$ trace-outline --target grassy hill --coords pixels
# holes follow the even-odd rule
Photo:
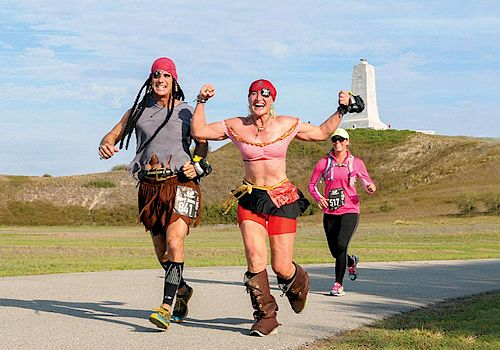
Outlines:
[[[376,196],[361,195],[363,214],[385,219],[408,220],[421,217],[458,214],[461,205],[463,211],[497,211],[500,199],[500,143],[499,139],[488,139],[461,137],[449,137],[394,130],[379,131],[364,129],[351,130],[351,152],[365,161],[368,169],[378,188]],[[58,177],[0,176],[0,225],[121,225],[134,223],[137,215],[135,182],[124,169],[104,173]],[[206,213],[205,222],[212,223],[218,221],[221,204],[231,189],[240,184],[243,176],[241,160],[237,150],[232,144],[227,144],[208,155],[214,170],[202,183]],[[287,164],[289,178],[305,192],[311,172],[318,159],[325,154],[331,146],[330,140],[316,143],[293,141],[289,149]],[[313,205],[309,214],[318,212]]]

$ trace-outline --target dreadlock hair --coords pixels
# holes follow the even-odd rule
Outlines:
[[[122,149],[125,140],[125,149],[128,149],[129,142],[137,122],[140,118],[146,107],[147,98],[153,96],[152,78],[151,73],[140,89],[130,110],[126,126],[120,140],[119,148]],[[136,154],[142,151],[153,139],[166,124],[170,118],[173,112],[175,99],[183,101],[185,98],[184,94],[180,86],[176,80],[172,78],[173,81],[172,92],[167,103],[167,114],[165,119],[153,134],[136,152]],[[144,89],[146,89],[144,94],[140,102],[138,102]]]

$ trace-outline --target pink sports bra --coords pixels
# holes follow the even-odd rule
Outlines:
[[[286,157],[288,146],[292,140],[300,130],[300,121],[298,117],[296,123],[286,132],[275,140],[267,143],[256,143],[247,141],[237,134],[236,134],[232,128],[227,126],[225,121],[221,122],[225,133],[238,148],[244,161],[268,160],[277,159],[283,159]]]

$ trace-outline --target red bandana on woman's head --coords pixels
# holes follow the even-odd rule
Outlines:
[[[164,57],[155,60],[152,65],[151,69],[151,73],[153,73],[158,70],[165,71],[172,75],[172,76],[177,82],[178,78],[175,64],[171,59]]]
[[[263,79],[260,79],[255,81],[250,85],[249,90],[249,94],[253,92],[261,91],[263,88],[271,90],[270,91],[271,96],[273,100],[274,101],[275,101],[277,94],[277,92],[275,88],[271,82],[267,80]]]

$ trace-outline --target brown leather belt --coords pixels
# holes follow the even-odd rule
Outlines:
[[[173,178],[178,176],[170,169],[168,168],[155,168],[157,169],[143,170],[142,172],[142,176],[152,180],[161,181],[162,181]]]

